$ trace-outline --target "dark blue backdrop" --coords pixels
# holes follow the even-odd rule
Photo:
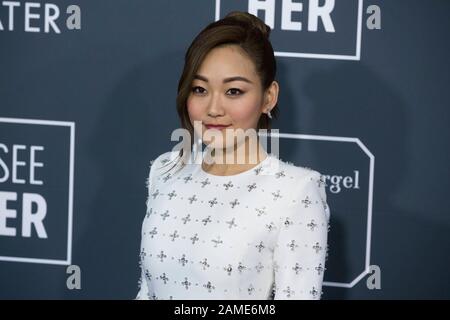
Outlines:
[[[73,1],[61,0],[56,3],[16,1],[19,5],[11,8],[0,2],[0,160],[0,243],[0,298],[134,298],[137,291],[140,230],[145,211],[146,190],[145,186],[150,160],[172,148],[171,131],[180,126],[175,107],[176,92],[185,51],[195,35],[208,23],[234,9],[247,10],[249,1],[215,0],[178,1]],[[308,14],[312,1],[303,1],[303,12],[293,12],[290,19],[302,23],[302,30],[282,29],[281,0],[276,0],[272,42],[277,53],[280,115],[274,125],[284,135],[280,144],[280,158],[316,169],[330,178],[327,190],[331,213],[330,252],[325,275],[324,298],[354,299],[359,298],[449,298],[450,211],[447,204],[449,184],[450,47],[448,43],[450,0],[337,1],[331,16],[335,32],[327,32],[319,18],[318,32],[308,30]],[[33,226],[30,238],[23,234],[27,213],[22,209],[24,193],[38,194],[45,199],[47,210],[43,224],[48,236],[41,238]],[[74,263],[81,268],[81,290],[69,290],[66,285],[66,266]],[[381,289],[368,289],[366,282],[371,265],[379,266],[381,273]],[[373,4],[381,9],[381,29],[368,29],[366,22],[372,15],[366,11]],[[77,5],[80,11],[79,29],[73,27],[73,9],[70,5]],[[31,168],[35,163],[34,180],[43,180],[43,185],[32,184]],[[353,187],[342,183],[345,176],[353,179]],[[258,11],[259,18],[268,19],[268,12]],[[14,152],[17,168],[13,178]],[[16,200],[5,201],[13,193]]]

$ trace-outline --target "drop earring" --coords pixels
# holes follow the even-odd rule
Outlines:
[[[272,116],[270,111],[269,109],[267,114],[270,119],[272,119]]]

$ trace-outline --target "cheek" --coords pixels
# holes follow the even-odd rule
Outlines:
[[[260,114],[260,104],[258,99],[252,98],[253,99],[243,100],[238,103],[236,103],[233,107],[229,109],[229,114],[230,116],[236,124],[240,124],[243,127],[252,127],[259,118]]]
[[[187,109],[189,116],[191,120],[198,120],[202,118],[202,115],[203,109],[200,103],[194,99],[192,98],[188,98],[186,104]]]

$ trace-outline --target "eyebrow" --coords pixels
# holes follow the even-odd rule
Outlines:
[[[243,81],[248,83],[253,84],[253,82],[246,78],[241,76],[232,76],[234,77],[225,78],[223,81],[223,83],[226,83],[234,81]],[[202,75],[196,74],[194,77],[194,79],[202,80],[203,81],[208,82],[208,79]]]

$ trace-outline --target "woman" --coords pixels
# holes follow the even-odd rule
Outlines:
[[[177,107],[183,127],[191,133],[191,146],[199,147],[195,136],[201,136],[209,155],[198,161],[199,152],[165,152],[152,162],[148,179],[147,214],[143,220],[140,262],[142,272],[137,299],[320,299],[326,256],[328,223],[330,211],[326,201],[324,182],[319,172],[283,162],[272,154],[267,154],[256,136],[256,147],[251,149],[255,136],[239,137],[236,133],[240,130],[270,129],[270,119],[275,115],[279,86],[275,79],[276,63],[269,39],[270,28],[255,16],[241,12],[232,12],[224,18],[209,25],[196,37],[186,53],[184,69],[178,87]],[[241,153],[246,156],[243,163],[226,161],[227,156]]]

